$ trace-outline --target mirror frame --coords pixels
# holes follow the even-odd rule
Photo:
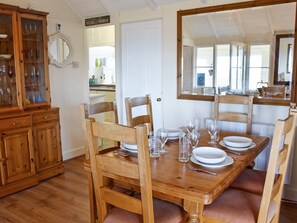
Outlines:
[[[182,49],[183,45],[182,38],[182,17],[188,15],[201,14],[213,12],[232,10],[239,9],[258,7],[265,6],[283,4],[296,2],[295,17],[295,31],[296,33],[297,21],[297,0],[273,0],[275,1],[267,0],[255,0],[251,1],[236,3],[220,5],[198,8],[177,11],[177,99],[195,100],[210,101],[214,101],[214,96],[209,95],[205,95],[189,94],[182,93]],[[297,85],[296,81],[297,51],[297,47],[294,47],[293,67],[292,74],[291,96],[290,100],[270,98],[266,98],[254,97],[254,104],[277,105],[289,106],[291,102],[296,102],[296,91]],[[294,38],[294,46],[296,46],[297,38]]]
[[[288,81],[278,81],[278,77],[279,59],[280,43],[280,39],[283,38],[294,38],[294,34],[278,34],[280,35],[276,35],[275,48],[275,58],[274,73],[274,77],[273,81],[274,85],[288,85]],[[288,65],[289,64],[285,65],[288,66]],[[288,58],[287,59],[288,61]]]
[[[73,49],[72,47],[70,38],[65,35],[61,32],[57,32],[49,36],[49,40],[48,49],[49,54],[50,64],[52,64],[60,68],[66,67],[68,65],[73,63],[72,61]],[[69,48],[69,54],[67,58],[62,62],[59,62],[55,59],[50,50],[50,48],[53,42],[60,37],[66,43]]]

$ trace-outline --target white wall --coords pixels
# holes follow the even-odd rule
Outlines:
[[[84,46],[83,25],[82,21],[64,1],[58,0],[0,0],[1,3],[17,5],[23,8],[27,8],[29,3],[31,4],[32,8],[36,10],[50,12],[47,18],[48,24],[47,29],[49,35],[56,32],[56,24],[61,23],[61,31],[67,36],[71,38],[71,43],[73,47],[73,60],[79,62],[79,68],[74,68],[70,65],[64,68],[58,68],[52,65],[49,65],[50,88],[51,92],[52,106],[60,107],[61,130],[62,146],[62,151],[64,160],[84,153],[82,132],[80,118],[79,105],[87,98],[86,93],[88,90],[88,78],[86,73],[84,73]]]
[[[176,26],[176,12],[181,9],[197,8],[202,6],[200,1],[188,1],[186,2],[173,4],[158,8],[155,12],[142,10],[132,11],[121,13],[118,15],[119,23],[132,22],[148,20],[162,17],[163,23],[163,72],[164,77],[163,86],[164,120],[164,126],[168,128],[173,128],[185,125],[186,121],[196,116],[200,117],[201,121],[212,115],[213,104],[212,102],[181,100],[176,99],[177,95],[177,81],[176,48],[177,44],[176,35],[177,31]],[[279,118],[283,118],[287,116],[288,112],[288,107],[280,106],[255,105],[253,111],[253,122],[272,124]],[[293,173],[292,181],[291,185],[286,186],[286,194],[288,194],[290,199],[294,199],[297,200],[297,176]],[[237,2],[239,1],[225,1],[221,0],[220,4]],[[120,87],[118,83],[117,88],[118,95],[120,91]],[[294,160],[297,160],[297,152],[295,152]],[[203,122],[201,127],[205,126]]]

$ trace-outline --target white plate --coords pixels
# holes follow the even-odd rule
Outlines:
[[[235,147],[249,147],[251,145],[252,141],[252,139],[246,137],[238,136],[226,136],[228,137],[224,137],[223,140],[226,146]]]
[[[9,36],[6,34],[0,34],[0,38],[7,38]]]
[[[200,162],[208,164],[214,164],[223,162],[226,158],[227,156],[226,152],[218,148],[212,147],[195,147],[197,148],[193,149],[192,153],[195,159]]]
[[[12,55],[10,54],[0,54],[0,58],[3,58],[8,59],[12,57]]]
[[[134,150],[137,150],[137,145],[135,144],[122,143],[122,146],[126,148],[127,149],[136,151]]]
[[[195,156],[191,156],[190,159],[193,163],[206,167],[211,168],[219,168],[227,166],[233,164],[234,161],[232,157],[228,156],[226,158],[223,162],[215,164],[208,164],[197,161],[194,157]]]
[[[249,147],[232,147],[228,146],[222,141],[218,142],[220,143],[220,145],[230,150],[237,151],[246,151],[246,150],[254,148],[256,145],[253,141]]]
[[[168,135],[167,133],[168,138],[178,138],[179,136],[182,131],[179,129],[167,129]]]
[[[120,145],[120,148],[123,150],[127,151],[131,153],[137,154],[139,152],[137,150],[133,150],[132,148],[132,150],[127,148],[122,145]]]

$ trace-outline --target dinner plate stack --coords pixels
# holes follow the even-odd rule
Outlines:
[[[196,164],[206,167],[214,168],[218,168],[226,166],[231,165],[234,161],[231,157],[226,154],[226,152],[218,148],[212,147],[198,147],[194,149],[193,150],[193,156],[191,156],[191,161]]]
[[[132,153],[137,153],[137,145],[133,144],[123,143],[121,145],[121,149],[125,150]]]
[[[179,137],[182,132],[182,130],[178,129],[168,129],[167,132],[168,132],[167,135],[167,139],[170,140],[175,140],[179,139]]]
[[[228,137],[224,137],[222,141],[220,141],[220,145],[221,145],[231,150],[238,151],[244,151],[255,147],[255,143],[251,141],[253,140],[247,137],[237,136],[226,136]]]

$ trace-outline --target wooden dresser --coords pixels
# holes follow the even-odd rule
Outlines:
[[[64,172],[62,159],[60,129],[59,108],[51,107],[48,64],[48,59],[46,17],[48,13],[32,10],[24,9],[14,6],[4,4],[0,4],[0,137],[0,197],[2,197],[37,184],[41,181]]]

